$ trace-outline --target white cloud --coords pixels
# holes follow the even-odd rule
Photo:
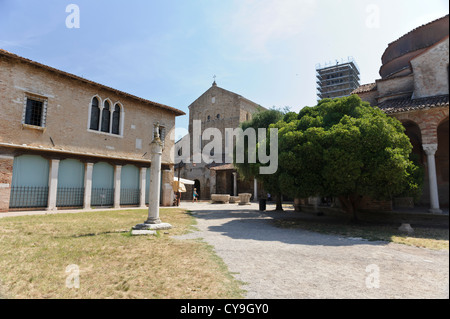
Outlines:
[[[230,36],[238,40],[246,52],[249,53],[261,55],[266,58],[270,57],[269,45],[276,40],[285,40],[293,37],[305,30],[309,19],[312,17],[316,7],[316,2],[313,0],[237,0],[235,6],[238,8],[231,18],[228,30]]]

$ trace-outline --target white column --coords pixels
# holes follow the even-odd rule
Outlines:
[[[119,165],[115,165],[114,170],[114,208],[120,208],[120,203],[121,185],[121,170],[122,166]]]
[[[145,167],[141,167],[140,170],[140,208],[146,208],[145,200],[146,196],[146,174],[147,168]]]
[[[438,189],[437,182],[436,169],[435,158],[435,154],[437,150],[438,144],[423,144],[423,148],[427,156],[428,172],[429,181],[430,195],[431,207],[429,211],[435,213],[441,213],[439,202]]]
[[[84,188],[84,204],[83,209],[91,209],[91,202],[92,186],[92,182],[93,168],[94,164],[92,163],[86,163],[85,166]]]
[[[49,183],[48,200],[47,209],[48,211],[52,211],[57,210],[56,203],[57,197],[58,177],[58,173],[60,160],[56,160],[52,159],[51,161],[50,159],[49,176]]]
[[[142,235],[141,231],[151,231],[143,234],[152,234],[152,231],[156,230],[171,229],[172,227],[170,224],[161,222],[159,214],[160,195],[161,189],[160,185],[162,153],[162,143],[159,134],[159,124],[156,124],[154,132],[154,139],[150,146],[151,148],[151,166],[150,181],[149,200],[148,219],[143,224],[139,224],[133,227],[132,235]]]
[[[258,187],[257,180],[255,177],[254,182],[254,201],[258,201]]]
[[[234,196],[238,196],[237,193],[237,173],[235,172],[232,173],[233,177],[233,194]]]
[[[160,200],[161,186],[160,182],[161,176],[162,149],[162,143],[159,136],[159,129],[156,127],[153,141],[150,146],[151,146],[151,169],[150,178],[149,201],[148,218],[145,224],[160,224],[161,222],[159,215]]]

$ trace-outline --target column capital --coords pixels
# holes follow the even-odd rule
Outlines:
[[[438,147],[438,144],[423,144],[422,146],[424,150],[427,155],[435,155],[436,152]]]

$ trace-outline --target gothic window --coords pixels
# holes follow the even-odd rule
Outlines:
[[[220,119],[220,114],[217,114],[217,119]]]
[[[121,109],[119,104],[115,104],[114,110],[112,118],[112,134],[119,135],[120,135],[120,125]]]
[[[92,99],[91,108],[90,128],[90,129],[98,131],[99,129],[100,110],[99,105],[99,101],[97,97],[95,97]]]
[[[104,132],[109,133],[110,131],[110,119],[111,115],[110,104],[107,100],[106,102],[105,100],[103,110],[102,109],[101,125],[101,131]]]

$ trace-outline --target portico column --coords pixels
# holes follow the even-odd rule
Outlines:
[[[122,166],[120,165],[115,165],[114,170],[114,208],[120,208],[121,184],[121,170]]]
[[[233,177],[233,196],[238,196],[237,193],[237,173],[235,172],[232,173]]]
[[[441,213],[439,202],[438,189],[437,182],[436,169],[435,158],[435,154],[437,150],[438,144],[423,144],[423,148],[427,156],[429,182],[430,194],[431,207],[429,211],[435,213]]]
[[[91,209],[91,204],[92,184],[93,168],[94,164],[92,163],[86,163],[85,166],[84,190],[84,202],[83,209]]]
[[[254,201],[257,201],[258,199],[258,187],[257,180],[255,177],[254,182]]]
[[[48,211],[52,211],[57,210],[56,204],[57,198],[58,176],[59,166],[60,160],[58,160],[52,159],[51,161],[50,159],[49,176],[49,183],[48,200],[47,209]]]
[[[146,196],[146,174],[147,168],[145,167],[141,167],[140,170],[140,208],[146,208],[145,200]]]

